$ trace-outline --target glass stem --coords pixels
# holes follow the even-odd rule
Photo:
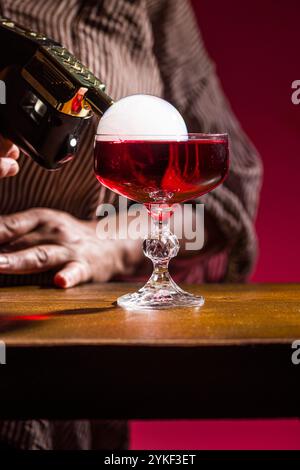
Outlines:
[[[151,232],[143,243],[144,254],[153,261],[153,271],[151,277],[143,287],[133,294],[126,294],[118,299],[118,305],[125,308],[138,310],[143,309],[169,308],[176,307],[201,307],[204,303],[203,297],[198,297],[184,291],[176,284],[169,274],[168,267],[170,259],[176,256],[179,250],[179,243],[177,237],[170,231],[168,221],[173,209],[169,207],[162,209],[158,203],[152,207],[148,209],[154,223],[151,224]]]
[[[147,284],[156,288],[166,287],[173,282],[168,271],[168,267],[170,259],[176,256],[179,250],[179,243],[177,237],[169,230],[168,221],[169,219],[168,214],[161,213],[158,218],[153,216],[154,225],[150,235],[144,240],[143,247],[145,255],[153,261],[153,273]]]

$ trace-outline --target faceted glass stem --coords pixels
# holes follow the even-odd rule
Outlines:
[[[168,214],[160,214],[159,218],[154,217],[154,228],[152,232],[143,242],[143,249],[146,256],[152,260],[153,264],[153,272],[147,283],[136,293],[124,295],[118,299],[118,305],[128,309],[156,309],[178,307],[189,307],[187,306],[199,307],[204,304],[204,300],[202,296],[197,297],[182,290],[174,281],[169,273],[168,267],[170,260],[178,254],[179,248],[179,243],[177,237],[169,229],[167,222],[168,218]]]

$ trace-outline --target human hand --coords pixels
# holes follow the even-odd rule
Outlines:
[[[83,282],[93,281],[107,281],[116,275],[126,273],[127,268],[124,261],[128,259],[128,249],[132,250],[135,246],[129,245],[137,242],[118,240],[99,240],[96,236],[96,223],[92,221],[82,221],[64,212],[42,208],[36,208],[9,215],[0,217],[0,273],[11,274],[25,274],[46,271],[57,267],[57,272],[54,277],[54,283],[58,286],[64,288],[72,287]]]
[[[19,150],[17,146],[11,142],[0,135],[0,179],[7,177],[14,176],[18,173],[19,169],[19,165],[16,161],[19,156]]]

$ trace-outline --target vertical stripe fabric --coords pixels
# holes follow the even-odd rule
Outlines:
[[[60,42],[73,53],[99,77],[107,84],[107,92],[115,99],[134,93],[146,93],[164,97],[175,105],[183,115],[190,132],[228,132],[230,139],[230,153],[231,165],[229,177],[223,185],[201,199],[216,222],[226,241],[226,249],[206,259],[190,258],[185,267],[181,263],[181,274],[190,282],[243,281],[251,270],[256,257],[257,245],[254,223],[262,177],[262,166],[256,151],[243,132],[224,95],[216,74],[216,68],[206,52],[189,0],[0,0],[0,14],[34,30],[39,31]],[[84,135],[81,150],[76,159],[57,172],[48,172],[40,168],[29,158],[21,154],[20,161],[21,170],[16,177],[0,180],[0,215],[8,214],[34,207],[48,207],[66,211],[81,219],[90,219],[94,217],[98,203],[116,201],[114,193],[99,185],[93,173],[93,139],[97,124],[96,118]],[[0,439],[20,448],[46,449],[57,448],[99,448],[116,449],[126,445],[126,423],[77,421],[60,423],[41,420],[0,422]],[[0,284],[48,283],[53,276],[52,272],[28,276],[0,276]]]

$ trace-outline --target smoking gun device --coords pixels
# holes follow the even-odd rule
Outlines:
[[[100,79],[96,78],[90,70],[81,63],[66,49],[58,43],[39,33],[25,29],[12,21],[0,17],[0,42],[1,46],[0,63],[0,79],[5,85],[5,104],[0,104],[0,134],[9,139],[19,146],[23,152],[33,158],[38,164],[47,169],[56,169],[74,158],[80,146],[81,136],[85,128],[89,124],[94,113],[100,117],[114,101],[105,92],[105,86]]]

